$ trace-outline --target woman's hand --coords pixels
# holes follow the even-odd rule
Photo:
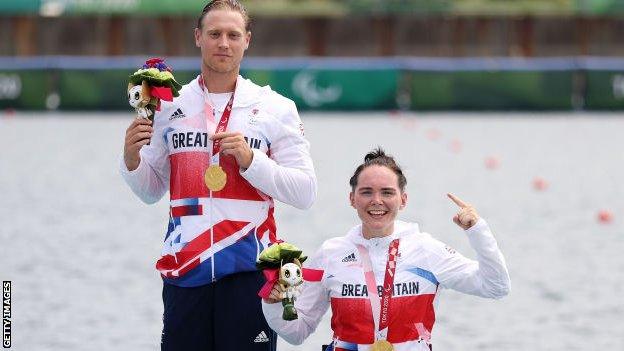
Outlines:
[[[453,221],[459,226],[463,229],[466,230],[476,224],[480,217],[473,206],[465,202],[454,195],[450,193],[446,195],[456,204],[460,207],[459,212],[453,217]]]
[[[264,302],[269,304],[280,303],[282,302],[283,294],[285,291],[281,284],[277,281],[274,285],[268,298],[263,298]]]

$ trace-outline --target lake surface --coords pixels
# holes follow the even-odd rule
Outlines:
[[[276,216],[280,236],[313,253],[326,238],[341,235],[358,222],[355,211],[348,205],[348,180],[366,152],[379,144],[396,157],[407,175],[408,206],[398,217],[421,224],[421,228],[470,257],[475,256],[462,232],[451,220],[457,207],[444,196],[449,191],[472,203],[491,226],[509,265],[512,283],[512,293],[502,300],[488,300],[444,290],[440,296],[433,336],[434,350],[624,350],[624,300],[621,296],[624,286],[624,119],[615,114],[437,113],[308,113],[302,115],[311,145],[319,184],[318,198],[313,208],[305,212],[277,203]],[[159,254],[168,212],[166,199],[151,207],[138,201],[117,173],[124,135],[132,114],[11,114],[0,114],[0,279],[12,281],[12,338],[14,350],[158,350],[162,323],[161,280],[153,266]],[[329,312],[315,333],[299,348],[280,341],[278,350],[317,350],[330,339]],[[601,223],[596,216],[604,209],[614,216],[610,223]],[[539,178],[546,189],[538,192],[533,183]]]

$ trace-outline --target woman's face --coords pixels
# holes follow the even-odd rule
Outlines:
[[[388,167],[376,165],[366,167],[362,170],[358,177],[357,185],[354,191],[350,193],[350,200],[351,204],[356,210],[362,222],[362,232],[364,237],[368,239],[375,237],[381,237],[389,235],[393,232],[394,226],[394,222],[399,210],[405,207],[407,200],[407,194],[401,191],[398,184],[398,176]]]

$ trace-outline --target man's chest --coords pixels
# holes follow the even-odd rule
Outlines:
[[[166,143],[169,155],[184,152],[202,152],[212,154],[213,150],[213,142],[210,137],[219,129],[225,128],[225,132],[237,132],[241,134],[250,148],[259,150],[265,153],[269,151],[271,142],[269,138],[271,134],[266,122],[261,117],[256,109],[235,109],[226,120],[225,124],[221,111],[215,111],[214,114],[204,109],[195,107],[185,109],[179,108],[172,112],[162,136]]]

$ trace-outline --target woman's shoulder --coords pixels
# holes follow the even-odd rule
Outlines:
[[[324,251],[329,251],[337,249],[341,249],[347,246],[352,246],[353,244],[351,240],[346,236],[337,236],[326,240],[322,243],[321,248]]]
[[[446,252],[445,248],[447,245],[434,237],[432,234],[424,231],[420,231],[415,223],[404,223],[401,224],[408,229],[401,238],[401,245],[412,250],[418,250],[431,253],[438,255],[442,255]],[[411,224],[411,228],[407,227]]]
[[[457,253],[453,248],[449,246],[445,243],[437,239],[429,233],[421,233],[422,235],[418,244],[418,249],[422,251],[423,256],[427,256],[434,260],[443,260],[448,258],[457,254]]]

